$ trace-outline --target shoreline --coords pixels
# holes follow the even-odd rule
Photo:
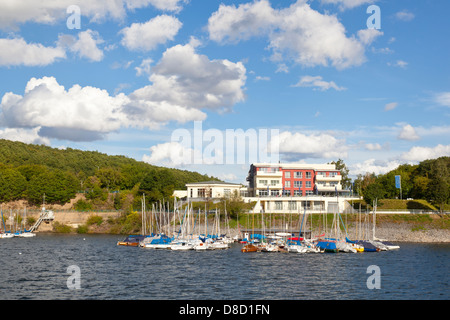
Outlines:
[[[449,229],[450,216],[416,214],[406,215],[377,215],[375,235],[376,238],[394,242],[412,242],[435,243],[450,243],[450,227]],[[54,231],[54,222],[71,227],[71,232],[66,233],[77,233],[77,228],[86,224],[87,220],[92,216],[98,216],[102,217],[103,221],[100,225],[92,225],[86,228],[86,232],[81,232],[78,234],[115,234],[119,236],[125,236],[128,234],[117,232],[110,232],[115,231],[107,221],[111,218],[117,218],[120,214],[116,212],[60,212],[55,211],[54,214],[54,220],[49,223],[42,223],[35,233],[58,233],[63,234],[67,232]],[[358,236],[361,239],[373,238],[373,231],[371,223],[362,230],[360,224],[360,229],[356,230],[355,220],[348,222],[347,231],[350,239],[354,239]],[[229,228],[229,236],[233,237],[239,234],[239,228]],[[227,229],[224,225],[221,225],[221,233],[226,233]],[[37,220],[38,214],[31,214],[27,216],[34,216]],[[204,226],[200,225],[200,230],[203,230]],[[313,229],[313,236],[317,234]]]
[[[378,226],[375,231],[375,238],[377,239],[395,242],[424,243],[450,243],[450,230],[446,229],[437,229],[413,230],[413,225],[405,223],[403,224],[386,224]],[[116,235],[123,238],[129,234],[114,233],[108,232],[105,230],[91,230],[85,233],[80,233],[74,232],[68,233],[45,230],[47,231],[36,232],[36,234],[79,234],[81,235],[86,234],[95,235],[93,234],[104,235]],[[229,236],[233,237],[240,234],[238,229],[230,228]],[[356,232],[352,227],[348,231],[350,239],[353,239]],[[368,236],[360,237],[372,239],[372,230],[369,230]]]

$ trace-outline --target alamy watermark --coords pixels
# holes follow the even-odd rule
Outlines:
[[[76,265],[72,265],[67,268],[66,274],[70,274],[70,275],[67,280],[66,285],[67,283],[67,288],[71,290],[76,290],[81,289],[81,272],[80,268]]]
[[[177,129],[172,132],[171,138],[171,142],[178,146],[177,152],[171,152],[170,159],[173,163],[186,164],[246,164],[256,162],[264,162],[277,163],[279,160],[279,145],[278,141],[279,129],[248,129],[244,131],[243,129],[227,129],[223,131],[216,129],[211,129],[203,130],[202,121],[194,121],[194,128],[192,132],[186,129]]]
[[[374,289],[380,289],[381,287],[381,270],[379,266],[375,265],[370,265],[367,269],[366,273],[371,274],[368,278],[366,282],[367,288],[371,290]]]
[[[375,5],[371,5],[367,8],[366,13],[371,14],[367,20],[366,23],[368,29],[381,29],[381,10],[379,6]]]
[[[71,5],[66,9],[66,13],[71,15],[67,18],[66,23],[66,25],[68,29],[81,29],[81,10],[79,6],[75,5]]]

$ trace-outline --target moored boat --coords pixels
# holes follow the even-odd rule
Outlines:
[[[193,250],[194,248],[194,244],[191,242],[187,240],[176,240],[172,242],[170,246],[170,249],[176,251],[180,251]]]
[[[327,253],[336,253],[339,251],[336,244],[336,241],[330,240],[318,240],[316,246],[322,250]]]
[[[12,233],[8,233],[9,232],[5,233],[0,233],[0,239],[5,239],[14,238],[14,234]]]
[[[241,249],[241,252],[256,252],[258,251],[258,247],[251,243],[247,244]]]
[[[123,240],[121,240],[117,242],[117,245],[122,246],[131,246],[135,247],[139,246],[140,242],[146,237],[142,235],[129,235]]]

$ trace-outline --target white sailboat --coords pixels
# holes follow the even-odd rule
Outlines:
[[[24,238],[35,237],[36,235],[37,234],[33,233],[25,228],[26,209],[27,208],[24,208],[24,216],[22,220],[23,224],[23,231],[19,231],[19,232],[15,234],[15,236]]]
[[[14,236],[15,235],[10,232],[6,232],[6,227],[3,215],[2,207],[1,209],[2,222],[3,230],[4,231],[0,232],[0,239],[4,239],[13,238]]]

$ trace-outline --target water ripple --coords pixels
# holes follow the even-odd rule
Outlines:
[[[352,254],[313,254],[241,253],[238,243],[226,251],[186,252],[175,252],[163,250],[150,250],[116,246],[117,236],[105,235],[66,235],[40,234],[36,237],[28,239],[3,239],[0,243],[0,257],[2,264],[0,271],[0,299],[73,299],[103,299],[202,300],[244,300],[263,299],[267,300],[328,299],[435,299],[446,300],[450,297],[449,288],[448,262],[450,255],[450,244],[421,244],[403,243],[400,250],[391,252]],[[367,267],[371,265],[378,265],[381,271],[381,290],[368,290],[366,283],[368,276]],[[77,265],[81,271],[81,290],[70,290],[67,286],[67,267]]]

